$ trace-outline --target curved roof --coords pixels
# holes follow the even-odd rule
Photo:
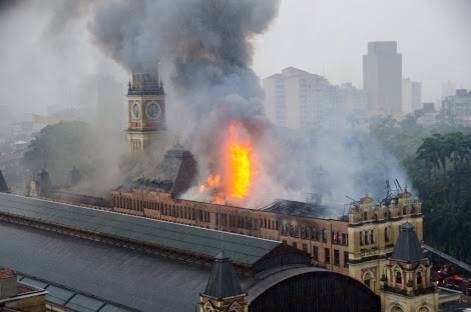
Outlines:
[[[235,264],[250,267],[280,245],[281,242],[251,237],[232,233],[224,232],[169,222],[127,215],[72,205],[9,194],[0,194],[0,212],[19,216],[81,230],[123,238],[134,241],[141,242],[171,250],[177,250],[184,254],[204,257],[212,259],[222,250]]]

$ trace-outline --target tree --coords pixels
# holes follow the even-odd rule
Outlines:
[[[74,166],[84,173],[91,174],[99,161],[97,157],[98,146],[94,139],[95,137],[86,123],[75,121],[73,122],[61,122],[57,124],[47,126],[37,133],[25,152],[23,159],[25,165],[33,175],[43,168],[48,170],[54,183],[66,183],[67,175]]]

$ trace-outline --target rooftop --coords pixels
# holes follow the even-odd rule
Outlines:
[[[289,254],[295,251],[288,249],[280,242],[257,238],[174,223],[127,215],[38,199],[9,194],[0,194],[0,214],[14,215],[38,221],[94,233],[120,238],[136,242],[140,242],[168,250],[172,250],[184,255],[213,259],[222,250],[235,264],[246,267],[251,267],[261,261],[275,249],[282,253]]]
[[[391,259],[410,262],[415,261],[421,260],[425,258],[423,251],[412,224],[408,222],[401,225],[399,235],[393,250],[392,254]]]
[[[286,215],[306,217],[317,218],[323,218],[328,217],[332,213],[332,209],[330,209],[326,206],[320,204],[314,203],[310,203],[288,200],[278,200],[263,209],[265,211],[267,211]]]

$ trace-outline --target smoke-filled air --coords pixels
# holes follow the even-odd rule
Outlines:
[[[192,152],[198,163],[198,175],[191,188],[183,194],[183,198],[259,208],[279,198],[305,201],[314,197],[342,210],[346,195],[357,198],[367,193],[376,197],[383,197],[386,180],[398,179],[407,184],[407,178],[396,159],[381,146],[367,128],[356,122],[354,114],[347,109],[333,110],[328,120],[315,130],[293,131],[275,126],[266,117],[263,107],[264,96],[260,81],[253,69],[254,39],[270,29],[278,14],[280,3],[275,0],[139,0],[83,1],[19,1],[1,8],[0,34],[12,39],[12,45],[0,51],[0,67],[7,72],[0,79],[0,87],[20,93],[25,84],[32,88],[10,101],[18,101],[18,112],[24,112],[33,107],[38,110],[51,104],[60,106],[66,102],[83,112],[82,119],[93,125],[88,129],[93,135],[96,161],[88,164],[88,178],[82,179],[82,187],[105,193],[142,175],[149,177],[166,150],[177,143]],[[136,166],[122,164],[127,152],[124,133],[127,116],[125,95],[129,77],[133,71],[145,71],[158,67],[167,95],[168,146],[156,146],[156,157],[151,163],[144,161]],[[89,87],[99,80],[120,84],[120,94],[111,96],[117,101],[97,100]],[[74,164],[49,164],[52,178],[58,180]],[[37,27],[28,31],[24,28],[30,18],[35,20]]]

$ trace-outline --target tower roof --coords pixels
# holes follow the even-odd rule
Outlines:
[[[425,258],[423,251],[417,237],[416,233],[412,224],[408,222],[401,225],[399,235],[397,240],[392,254],[391,259],[410,262],[420,260]]]
[[[216,298],[226,298],[235,296],[243,294],[240,284],[239,280],[235,271],[229,259],[221,252],[215,259],[211,273],[204,294]]]
[[[9,189],[5,179],[3,175],[1,169],[0,172],[0,192],[9,192]]]

